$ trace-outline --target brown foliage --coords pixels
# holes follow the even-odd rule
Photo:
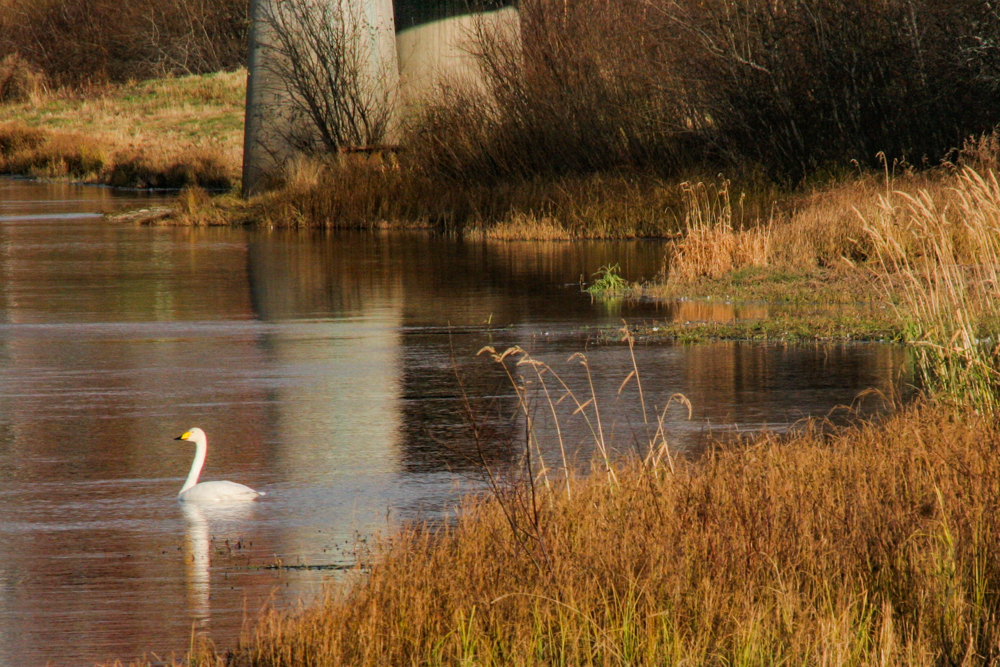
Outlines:
[[[247,19],[247,0],[166,0],[155,2],[104,0],[7,0],[0,4],[0,55],[15,54],[60,84],[94,83],[160,76],[170,73],[201,73],[238,67],[245,62]]]
[[[12,53],[0,58],[0,103],[20,102],[30,100],[44,91],[45,87],[45,77],[37,68],[33,66],[17,53]]]
[[[226,165],[224,159],[212,150],[192,148],[179,154],[153,145],[143,150],[111,151],[99,141],[84,134],[71,132],[55,132],[31,127],[19,122],[0,123],[0,173],[11,173],[41,177],[68,177],[123,187],[144,188],[179,188],[189,185],[220,189],[232,188],[234,170]]]
[[[753,164],[773,177],[798,181],[810,173],[850,163],[877,166],[879,153],[918,164],[938,164],[968,136],[989,132],[1000,119],[1000,14],[988,0],[964,0],[955,3],[851,0],[573,0],[526,0],[520,3],[520,38],[483,32],[477,36],[478,59],[485,75],[485,89],[443,90],[439,105],[427,111],[413,129],[410,141],[424,166],[457,181],[489,182],[544,173],[590,172],[624,168],[672,176],[700,165],[725,166],[729,174]]]
[[[493,185],[473,182],[457,183],[439,173],[424,170],[407,154],[343,155],[332,162],[316,163],[304,180],[299,165],[282,189],[256,200],[264,220],[276,226],[302,226],[362,228],[377,226],[433,226],[446,229],[482,228],[506,221],[504,237],[551,238],[554,224],[559,228],[558,236],[573,238],[624,238],[664,236],[679,230],[684,207],[677,185],[637,174],[599,174],[513,179]]]

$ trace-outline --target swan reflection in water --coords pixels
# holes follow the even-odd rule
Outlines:
[[[184,502],[178,503],[184,515],[186,526],[185,532],[184,553],[188,607],[198,630],[207,630],[210,617],[212,538],[237,540],[243,537],[242,532],[250,525],[255,506],[252,502],[221,504],[204,504]]]

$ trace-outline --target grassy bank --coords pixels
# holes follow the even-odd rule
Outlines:
[[[731,316],[704,313],[704,306],[712,304],[711,300],[682,302],[671,320],[646,322],[632,327],[633,334],[644,341],[657,341],[670,340],[691,343],[720,340],[791,343],[820,341],[833,343],[858,341],[901,342],[906,339],[903,328],[895,317],[877,304],[863,304],[840,307],[828,304],[817,307],[799,306],[780,310],[769,304],[754,304],[749,307],[731,307]],[[686,310],[685,305],[695,306]]]
[[[62,178],[127,187],[158,187],[177,188],[189,185],[226,189],[237,186],[241,169],[246,71],[163,78],[144,82],[102,86],[84,91],[77,89],[39,91],[24,100],[0,105],[0,172],[45,178]]]

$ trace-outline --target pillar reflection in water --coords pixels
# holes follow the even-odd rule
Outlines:
[[[386,249],[391,240],[376,235],[353,237],[358,247],[349,249],[322,235],[274,234],[249,244],[248,277],[254,310],[261,321],[275,325],[257,343],[269,367],[282,369],[285,380],[268,385],[268,426],[281,446],[273,453],[272,474],[283,490],[266,500],[272,511],[284,513],[281,526],[284,548],[316,563],[327,563],[338,558],[329,547],[351,541],[356,531],[366,533],[379,525],[391,503],[393,476],[398,466],[398,445],[401,302],[400,277]]]

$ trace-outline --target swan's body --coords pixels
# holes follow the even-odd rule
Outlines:
[[[184,441],[193,442],[196,446],[196,453],[188,476],[178,495],[178,500],[182,502],[211,503],[244,501],[256,499],[264,494],[244,485],[228,481],[214,481],[198,483],[198,479],[205,462],[207,454],[207,438],[204,432],[199,428],[193,428],[176,439]]]

